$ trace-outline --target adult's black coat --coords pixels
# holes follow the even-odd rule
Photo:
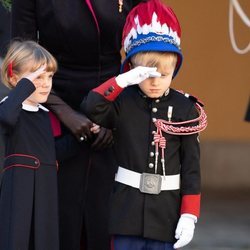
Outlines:
[[[118,0],[52,0],[13,0],[12,9],[12,37],[22,37],[36,40],[56,57],[60,68],[53,78],[53,89],[57,95],[73,109],[78,110],[79,105],[83,98],[93,88],[119,72],[121,58],[120,54],[122,29],[127,15],[131,9],[139,0],[129,0],[123,1],[122,13],[118,10]],[[59,164],[59,201],[60,223],[60,239],[61,249],[69,250],[80,250],[80,238],[88,242],[88,249],[103,250],[109,249],[109,239],[107,229],[108,200],[114,177],[115,166],[111,150],[93,151],[89,143],[81,143],[81,153],[72,160],[64,161]],[[82,237],[81,233],[82,229],[88,233]],[[68,133],[68,129],[63,129],[63,133]],[[87,209],[84,208],[87,203]]]
[[[56,58],[59,64],[59,69],[54,78],[54,82],[53,89],[68,103],[77,108],[82,100],[83,96],[87,94],[90,89],[97,86],[112,75],[116,75],[119,71],[121,58],[120,54],[122,29],[127,15],[130,10],[137,1],[125,0],[121,14],[118,9],[118,0],[106,1],[108,0],[74,0],[55,1],[43,0],[14,0],[12,11],[12,37],[23,37],[38,40],[40,44],[50,51]],[[39,36],[36,32],[39,31]]]

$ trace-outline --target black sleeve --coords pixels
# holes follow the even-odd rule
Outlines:
[[[181,189],[182,195],[191,194],[199,194],[200,192],[200,154],[199,137],[198,139],[199,134],[197,133],[195,134],[189,135],[185,135],[181,136]],[[198,117],[198,113],[194,105],[193,104],[186,120],[190,120]]]
[[[81,111],[85,113],[89,118],[90,120],[99,125],[106,128],[113,129],[116,127],[117,122],[119,115],[119,107],[118,103],[120,103],[116,100],[115,102],[107,100],[107,99],[100,94],[96,92],[92,91],[90,91],[88,95],[83,101],[81,104]]]
[[[5,125],[13,127],[16,123],[18,119],[20,112],[22,108],[22,102],[26,99],[35,91],[35,87],[32,82],[25,78],[23,78],[18,82],[16,87],[11,91],[5,101],[2,102],[0,106],[0,122]]]

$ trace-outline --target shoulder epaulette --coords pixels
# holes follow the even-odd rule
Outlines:
[[[204,105],[204,103],[195,96],[188,94],[189,93],[184,93],[184,96],[195,102],[199,104],[203,107]]]

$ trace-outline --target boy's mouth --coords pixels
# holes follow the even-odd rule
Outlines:
[[[49,92],[41,92],[38,94],[46,96],[47,94],[48,96]]]

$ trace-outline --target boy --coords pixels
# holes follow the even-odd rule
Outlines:
[[[123,34],[123,43],[126,55],[122,70],[130,64],[133,69],[109,80],[100,86],[92,90],[82,106],[89,115],[90,119],[102,126],[114,129],[114,145],[118,169],[115,179],[115,185],[111,201],[110,232],[114,237],[114,250],[133,250],[146,249],[163,250],[177,248],[187,245],[192,239],[196,221],[199,215],[200,205],[200,177],[198,133],[206,128],[206,116],[201,106],[194,97],[188,98],[170,87],[172,79],[176,76],[182,62],[182,54],[180,48],[180,28],[177,18],[171,9],[165,6],[158,0],[151,0],[140,4],[131,11],[127,18]]]

